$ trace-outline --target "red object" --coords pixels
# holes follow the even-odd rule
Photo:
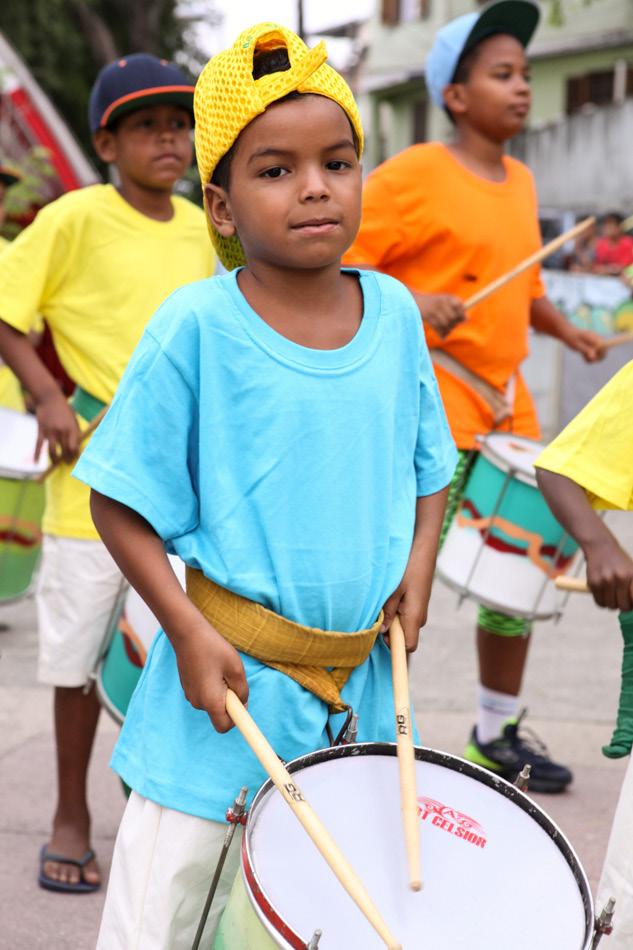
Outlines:
[[[50,372],[59,384],[65,396],[71,396],[75,388],[75,384],[66,373],[60,361],[54,345],[50,330],[45,323],[43,337],[36,348],[39,357]]]
[[[36,108],[25,88],[17,87],[7,94],[13,105],[15,116],[24,133],[26,133],[31,141],[49,149],[50,161],[65,192],[81,187],[81,182],[66,155],[64,151],[45,118]]]
[[[615,242],[603,237],[597,240],[595,247],[595,260],[598,265],[615,266],[625,268],[633,264],[633,238],[627,235],[623,235]]]

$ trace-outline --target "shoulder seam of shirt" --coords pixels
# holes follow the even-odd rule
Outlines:
[[[189,391],[194,399],[194,402],[197,402],[197,397],[195,392],[188,380],[187,380],[178,366],[161,343],[147,327],[145,333],[155,344],[161,353],[173,368]]]

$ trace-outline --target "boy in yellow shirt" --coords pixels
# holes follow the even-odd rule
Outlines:
[[[19,383],[15,376],[0,358],[0,406],[22,412],[24,408],[24,401]],[[8,165],[0,162],[0,229],[6,218],[5,198],[7,190],[20,180],[20,173]],[[0,255],[9,245],[9,241],[0,234]]]
[[[618,542],[594,509],[633,510],[633,361],[623,367],[537,459],[537,481],[556,518],[578,542],[586,558],[588,585],[598,606],[620,610],[620,624],[624,640],[621,694],[616,728],[611,743],[602,750],[609,757],[617,758],[630,754],[633,741],[633,560]],[[613,895],[617,899],[614,931],[609,943],[610,950],[628,950],[633,944],[633,853],[630,848],[633,832],[633,767],[629,765],[616,812],[599,889],[599,899],[603,902]]]
[[[215,268],[202,211],[186,200],[172,195],[174,184],[184,175],[192,159],[193,88],[175,65],[145,54],[134,54],[103,68],[91,92],[89,116],[95,150],[102,161],[116,167],[118,185],[96,185],[69,193],[46,207],[0,258],[0,354],[33,397],[39,426],[38,452],[46,439],[51,459],[61,463],[48,481],[42,565],[38,582],[37,603],[40,640],[39,679],[55,686],[55,727],[58,775],[58,798],[51,838],[40,854],[39,884],[54,891],[88,892],[100,886],[100,875],[90,843],[90,818],[86,794],[86,776],[100,708],[90,676],[124,590],[125,581],[100,540],[89,513],[89,490],[71,477],[69,464],[78,454],[81,431],[113,397],[127,363],[152,313],[177,286],[208,276]],[[63,367],[77,385],[69,404],[28,340],[27,332],[37,311],[46,319]]]

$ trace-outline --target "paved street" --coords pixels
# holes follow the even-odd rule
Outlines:
[[[37,853],[47,836],[54,799],[50,690],[35,683],[36,636],[33,603],[29,601],[0,609],[0,850],[0,950],[91,950],[94,946],[103,895],[63,896],[40,891],[36,883]],[[620,640],[616,616],[598,611],[586,595],[571,600],[561,624],[541,623],[535,636],[525,689],[525,701],[530,711],[529,723],[548,744],[552,753],[574,769],[576,779],[570,791],[558,797],[539,796],[539,801],[572,841],[595,890],[625,763],[608,761],[599,749],[610,736],[619,682]],[[476,608],[467,602],[457,612],[454,595],[437,583],[422,647],[411,666],[418,721],[425,744],[460,754],[473,721],[475,678],[473,625]],[[106,765],[117,728],[103,715],[91,775],[91,795],[94,808],[94,845],[106,874],[124,800],[117,780]],[[623,515],[608,516],[628,550],[633,550],[633,518]]]

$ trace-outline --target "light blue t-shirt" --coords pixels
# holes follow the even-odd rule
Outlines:
[[[171,295],[153,318],[135,352],[108,413],[76,466],[75,475],[98,491],[128,506],[147,519],[170,551],[218,583],[297,622],[325,629],[351,631],[369,627],[403,576],[413,535],[416,497],[434,493],[449,484],[457,460],[425,342],[419,312],[408,290],[391,278],[364,270],[359,276],[364,300],[363,320],[349,344],[334,350],[311,350],[282,337],[253,311],[239,289],[236,272],[189,285]],[[219,821],[243,784],[253,795],[266,776],[236,729],[219,736],[205,713],[191,707],[183,695],[172,646],[162,630],[156,637],[113,756],[113,767],[134,790],[162,805]],[[242,654],[250,691],[249,710],[279,755],[288,760],[327,745],[327,706],[291,679]],[[353,672],[342,694],[360,716],[359,741],[394,741],[390,654],[380,637],[368,660]],[[341,726],[341,716],[330,718],[333,731]]]

